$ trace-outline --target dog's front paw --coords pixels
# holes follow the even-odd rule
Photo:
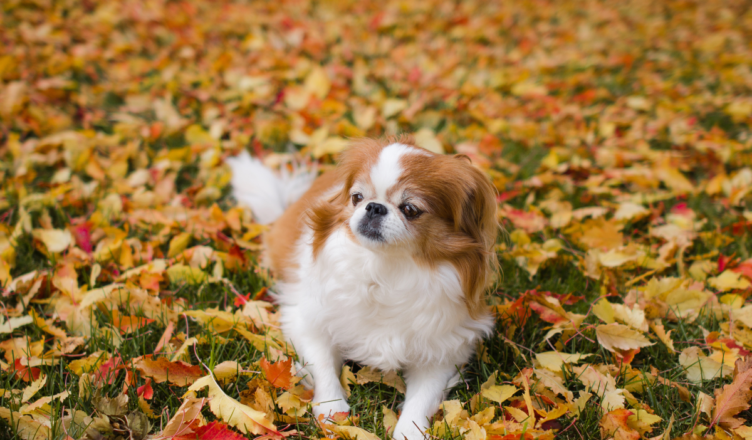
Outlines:
[[[313,411],[314,416],[318,419],[321,414],[326,418],[331,418],[335,413],[344,412],[350,412],[350,407],[344,399],[337,399],[337,400],[318,402],[320,403],[314,402]]]
[[[423,440],[427,438],[425,431],[426,428],[418,428],[417,424],[412,420],[404,420],[400,419],[395,428],[392,438],[395,440]]]

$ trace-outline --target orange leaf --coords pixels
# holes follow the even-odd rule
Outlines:
[[[736,360],[734,378],[731,384],[726,385],[721,389],[715,389],[716,403],[710,427],[716,424],[718,424],[727,429],[739,428],[745,421],[734,417],[739,413],[750,408],[750,401],[752,398],[752,358],[745,358]]]
[[[288,389],[292,386],[291,359],[288,359],[284,361],[280,361],[273,364],[269,363],[264,357],[260,363],[266,378],[274,387],[279,388]]]
[[[114,309],[112,322],[114,326],[120,330],[124,334],[130,333],[142,328],[155,321],[152,319],[130,315],[131,316],[123,316]]]
[[[146,272],[142,272],[139,277],[138,281],[140,286],[145,289],[157,292],[161,289],[159,285],[163,278],[162,274],[158,273]]]
[[[601,431],[601,438],[604,440],[608,439],[621,440],[640,440],[640,433],[636,431],[628,426],[627,421],[628,417],[634,413],[624,408],[618,409],[605,414],[599,423]]]
[[[200,366],[189,364],[181,361],[171,362],[165,358],[153,359],[153,355],[147,355],[142,357],[135,359],[133,365],[145,376],[153,379],[157,383],[168,381],[173,384],[181,386],[189,385],[193,383],[204,374]]]

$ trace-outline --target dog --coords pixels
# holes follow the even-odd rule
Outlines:
[[[246,152],[227,161],[232,170],[232,194],[241,203],[247,204],[259,221],[274,222],[265,238],[265,259],[277,279],[277,296],[283,333],[291,342],[314,381],[314,416],[350,411],[339,377],[344,358],[386,371],[402,369],[407,388],[402,412],[393,434],[393,439],[421,439],[462,366],[469,360],[478,341],[492,332],[495,322],[484,302],[484,291],[494,275],[497,261],[494,249],[498,233],[496,191],[486,176],[464,155],[440,155],[416,146],[408,136],[383,140],[358,140],[345,152],[336,168],[317,177],[300,169],[279,177]]]

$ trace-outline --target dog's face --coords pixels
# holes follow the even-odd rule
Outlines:
[[[425,196],[427,188],[421,188],[420,182],[416,182],[416,169],[408,164],[411,157],[422,157],[424,161],[430,161],[431,156],[427,151],[402,144],[392,144],[380,150],[376,161],[367,161],[358,169],[352,171],[352,183],[348,192],[350,217],[348,223],[350,230],[359,243],[366,247],[378,249],[394,247],[411,248],[420,237],[420,225],[425,224],[431,211]]]
[[[397,142],[360,141],[347,152],[338,167],[341,189],[328,200],[311,209],[311,226],[314,232],[314,256],[320,250],[329,235],[342,227],[354,242],[375,252],[392,255],[396,252],[432,267],[444,261],[453,264],[461,276],[469,302],[478,302],[495,260],[493,249],[497,234],[495,190],[485,175],[471,164],[466,156],[438,155],[418,147],[403,139]]]
[[[474,242],[486,249],[496,241],[496,211],[495,190],[483,173],[474,167],[466,156],[454,156],[438,155],[408,143],[400,142],[386,144],[375,141],[361,141],[348,151],[339,166],[343,188],[324,209],[314,214],[323,224],[332,225],[346,223],[350,237],[363,246],[375,250],[402,249],[427,260],[441,259],[459,251],[458,247]]]

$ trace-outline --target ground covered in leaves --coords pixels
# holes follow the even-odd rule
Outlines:
[[[498,315],[497,333],[485,342],[433,422],[432,437],[507,440],[544,438],[628,440],[704,436],[725,439],[752,438],[752,378],[751,231],[752,147],[752,14],[747,1],[650,1],[606,2],[560,1],[330,1],[4,0],[0,6],[0,419],[0,437],[16,439],[202,439],[355,437],[362,439],[386,438],[398,414],[405,386],[399,375],[348,363],[341,376],[354,413],[331,424],[317,424],[310,412],[311,393],[295,375],[294,353],[278,330],[276,312],[267,295],[275,280],[257,265],[264,229],[229,198],[226,158],[246,148],[274,167],[293,155],[331,165],[350,137],[414,133],[418,143],[434,151],[467,154],[489,174],[498,190],[499,218],[508,233],[497,247],[502,273],[488,300]]]

